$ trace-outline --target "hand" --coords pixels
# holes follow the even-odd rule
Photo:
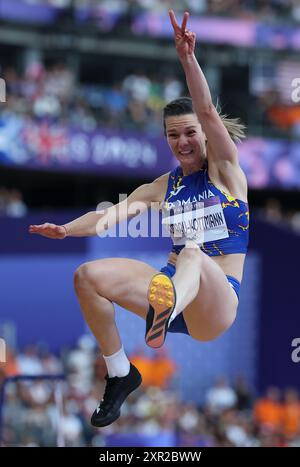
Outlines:
[[[30,225],[29,228],[29,233],[38,234],[51,239],[64,239],[67,235],[66,227],[49,223],[45,223],[41,225]]]
[[[177,22],[174,11],[170,9],[169,14],[170,18],[174,31],[176,49],[178,54],[180,58],[184,58],[193,55],[195,48],[196,38],[196,34],[190,31],[186,30],[187,22],[189,17],[189,13],[185,11],[183,18],[181,26]]]

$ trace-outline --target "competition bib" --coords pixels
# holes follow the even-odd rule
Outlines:
[[[182,206],[177,206],[173,208],[164,207],[162,211],[162,223],[164,227],[173,240],[174,245],[184,245],[187,239],[193,240],[199,244],[223,239],[229,237],[227,226],[220,200],[217,195],[201,202],[187,203]]]

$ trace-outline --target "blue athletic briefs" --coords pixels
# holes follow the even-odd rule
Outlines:
[[[171,323],[168,329],[168,332],[189,334],[184,318],[183,313],[180,313]],[[231,276],[226,276],[228,281],[235,292],[239,299],[239,295],[240,283],[238,280]],[[175,266],[170,263],[168,263],[166,267],[165,265],[160,271],[167,275],[168,277],[172,278],[175,273],[176,269]]]

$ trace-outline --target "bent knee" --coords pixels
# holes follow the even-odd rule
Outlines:
[[[179,255],[179,258],[184,258],[185,260],[189,260],[193,262],[194,264],[196,260],[200,265],[202,263],[204,254],[200,249],[198,245],[194,242],[190,242],[192,243],[184,247],[181,251]]]
[[[213,323],[207,326],[204,325],[200,328],[195,330],[193,329],[189,330],[190,336],[195,339],[200,341],[205,342],[211,341],[217,338],[227,331],[233,324],[236,318],[236,309],[232,309],[227,312],[221,319],[219,319],[217,323]]]
[[[91,266],[91,263],[87,262],[79,266],[76,270],[74,274],[74,287],[76,292],[79,293],[88,287],[94,287],[95,285],[95,275]]]

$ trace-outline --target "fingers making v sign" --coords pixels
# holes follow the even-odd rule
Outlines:
[[[195,48],[196,34],[186,29],[189,17],[189,13],[185,12],[183,17],[181,27],[178,23],[174,11],[170,9],[169,15],[174,32],[175,43],[177,52],[180,58],[185,58],[185,57],[193,54]]]

